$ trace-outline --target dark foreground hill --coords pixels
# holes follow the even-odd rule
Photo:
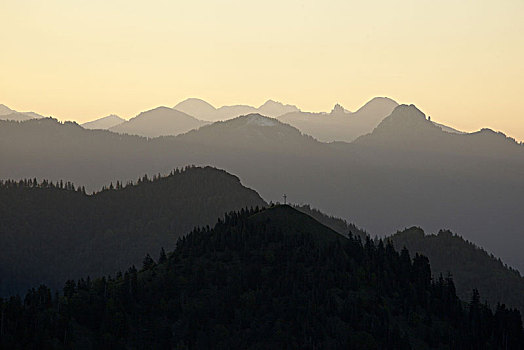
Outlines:
[[[147,256],[140,271],[133,267],[114,277],[66,282],[63,295],[53,297],[45,285],[29,292],[23,302],[16,298],[1,302],[3,320],[2,347],[111,349],[176,348],[209,349],[251,349],[274,348],[327,349],[422,349],[431,348],[472,349],[520,349],[524,341],[520,313],[498,305],[494,313],[479,301],[479,294],[474,292],[469,303],[462,303],[456,295],[453,280],[449,278],[432,281],[428,259],[417,254],[412,260],[406,249],[397,254],[392,245],[343,237],[310,217],[286,205],[260,211],[243,211],[229,214],[213,228],[197,229],[178,241],[175,251],[168,256],[162,255],[157,262]]]
[[[487,300],[491,305],[495,305],[498,301],[503,302],[507,305],[524,311],[524,279],[519,272],[503,264],[500,260],[489,254],[484,250],[458,236],[453,234],[449,231],[441,231],[435,235],[427,235],[419,228],[414,227],[395,234],[388,238],[397,249],[407,248],[410,252],[423,254],[429,258],[435,276],[451,273],[456,281],[457,292],[460,298],[466,298],[474,287],[478,289],[483,298]]]
[[[39,184],[36,180],[0,183],[0,296],[22,292],[35,284],[44,283],[53,287],[60,287],[66,279],[84,276],[101,276],[140,262],[146,253],[157,255],[162,247],[173,247],[177,238],[197,226],[212,224],[226,212],[247,207],[263,206],[265,203],[256,192],[243,186],[237,177],[218,169],[193,167],[175,171],[167,177],[141,178],[138,183],[124,186],[118,183],[89,196],[81,189],[76,189],[69,183],[52,184],[45,181]]]

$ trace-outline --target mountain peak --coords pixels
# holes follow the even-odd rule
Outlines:
[[[410,129],[431,128],[437,130],[441,130],[431,122],[422,111],[419,110],[414,104],[408,105],[403,104],[396,107],[391,114],[387,117],[377,126],[376,130],[383,129],[390,129],[392,128],[397,129],[401,128],[404,129]]]
[[[417,136],[426,135],[429,133],[443,133],[440,127],[437,126],[427,119],[425,114],[414,105],[410,105],[400,105],[395,108],[392,113],[381,122],[370,134],[360,137],[357,141],[373,139],[394,140],[407,140]]]
[[[263,104],[258,108],[258,111],[263,114],[272,117],[277,117],[287,113],[300,111],[299,108],[294,105],[284,104],[280,102],[269,99]]]
[[[331,114],[344,114],[349,112],[341,105],[337,103],[336,103],[330,113]]]
[[[271,118],[264,116],[260,114],[253,113],[239,118],[243,118],[245,119],[247,124],[251,124],[259,126],[276,126],[278,122],[276,119]]]
[[[163,106],[161,106],[150,110],[142,112],[130,120],[119,124],[108,130],[119,133],[149,137],[155,137],[173,135],[177,135],[199,127],[207,123],[179,110]]]
[[[288,205],[277,205],[266,209],[250,217],[249,220],[253,222],[264,223],[265,225],[279,227],[285,232],[291,233],[292,232],[309,234],[316,239],[319,243],[330,242],[337,240],[344,240],[346,238],[330,228],[329,228],[310,216]]]
[[[397,102],[390,98],[386,97],[374,97],[357,110],[358,111],[354,113],[361,113],[363,112],[372,113],[377,110],[389,109],[392,110],[399,105]]]
[[[216,108],[209,103],[201,99],[197,98],[189,98],[174,106],[173,109],[180,111],[200,119],[204,119],[208,116],[216,112]]]

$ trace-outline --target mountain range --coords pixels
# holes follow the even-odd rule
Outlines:
[[[350,142],[361,136],[371,132],[398,104],[389,98],[379,97],[372,99],[354,113],[347,110],[337,103],[330,113],[319,113],[303,112],[296,106],[270,100],[258,107],[243,105],[224,106],[216,108],[204,100],[193,98],[187,99],[179,103],[173,108],[163,106],[139,113],[136,117],[126,120],[114,114],[81,124],[82,128],[93,129],[110,130],[117,133],[148,137],[175,136],[184,133],[215,121],[224,121],[250,114],[260,114],[264,116],[276,118],[285,123],[292,125],[304,133],[310,135],[323,142],[344,141]],[[4,105],[0,105],[0,120],[9,120],[20,121],[43,118],[43,116],[33,112],[17,112]],[[462,132],[442,124],[434,123],[446,132],[458,133]]]
[[[415,106],[400,105],[370,133],[350,143],[341,142],[329,143],[321,142],[276,119],[254,114],[206,125],[181,135],[150,139],[115,134],[108,131],[88,131],[73,123],[60,123],[51,119],[31,120],[20,123],[0,121],[0,161],[5,165],[0,170],[0,178],[36,177],[57,180],[62,179],[85,185],[89,191],[96,190],[109,182],[134,180],[144,174],[166,173],[175,167],[188,164],[216,166],[238,175],[246,186],[255,188],[265,200],[280,200],[285,192],[293,203],[308,203],[327,213],[343,218],[365,228],[369,233],[382,236],[416,224],[431,232],[447,228],[500,257],[508,264],[523,271],[524,261],[520,252],[524,248],[523,219],[520,213],[524,205],[524,146],[505,136],[487,129],[471,134],[448,133],[436,126]]]
[[[91,129],[108,129],[112,131],[149,137],[172,135],[174,136],[197,128],[210,122],[224,121],[236,118],[243,115],[258,114],[268,117],[276,118],[285,123],[292,125],[304,133],[310,135],[323,142],[343,141],[350,142],[363,135],[370,133],[398,104],[391,99],[384,97],[376,97],[368,102],[354,113],[350,112],[337,103],[329,113],[323,112],[319,113],[303,112],[295,106],[269,100],[259,107],[244,105],[223,106],[216,108],[204,100],[193,98],[186,99],[175,106],[172,110],[167,107],[160,107],[140,114],[128,122],[117,117],[106,117],[82,124],[83,127]],[[443,124],[433,123],[446,132],[457,133],[461,132]],[[184,112],[187,116],[179,114],[174,111]]]

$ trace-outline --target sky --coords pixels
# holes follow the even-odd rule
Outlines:
[[[415,104],[435,121],[466,131],[474,131],[486,126],[524,141],[524,115],[521,102],[524,95],[524,0],[462,0],[372,1],[328,0],[202,1],[84,0],[14,1],[0,0],[0,102],[18,111],[33,111],[60,119],[83,122],[112,114],[130,118],[142,111],[162,105],[171,106],[188,97],[199,97],[215,105],[248,104],[258,106],[268,99],[294,104],[307,111],[329,111],[336,102],[354,111],[374,96],[388,96],[400,103]]]

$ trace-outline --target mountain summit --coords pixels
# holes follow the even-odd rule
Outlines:
[[[420,111],[415,105],[411,104],[412,105],[401,105],[395,108],[392,113],[379,124],[373,132],[377,134],[392,133],[399,134],[421,132],[429,130],[434,131],[441,131],[441,129],[428,120],[423,112]]]
[[[109,130],[114,132],[149,137],[154,137],[180,134],[199,127],[207,123],[185,113],[171,108],[162,106],[142,113],[126,122],[122,123],[111,128]]]
[[[197,98],[189,98],[174,106],[173,109],[180,111],[199,119],[206,120],[210,117],[216,112],[216,108],[209,103],[201,99]]]
[[[264,115],[270,117],[278,117],[287,113],[294,112],[298,112],[301,110],[294,105],[284,104],[278,101],[268,100],[262,105],[258,109],[259,112]]]

